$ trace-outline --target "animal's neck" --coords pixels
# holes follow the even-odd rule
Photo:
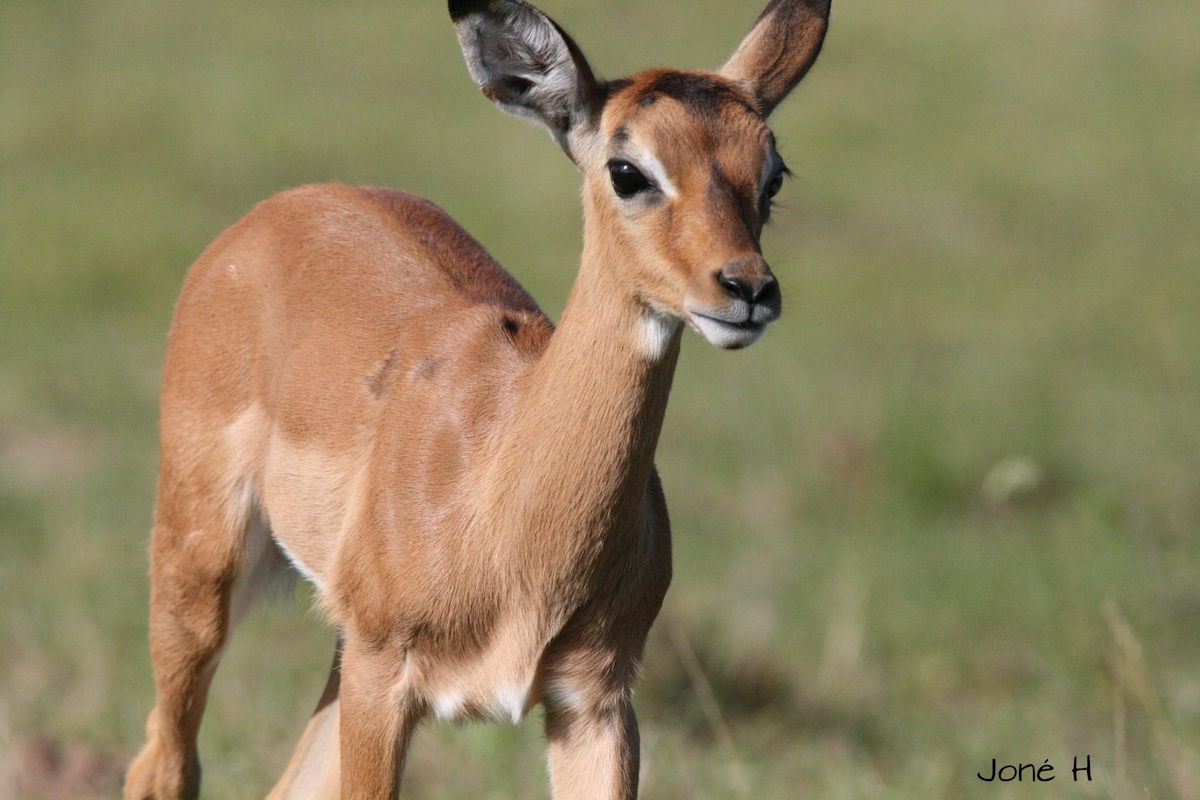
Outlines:
[[[519,528],[528,558],[540,561],[555,552],[568,559],[597,558],[606,547],[634,529],[650,474],[679,350],[679,325],[656,320],[619,278],[628,272],[618,260],[629,257],[627,248],[590,224],[586,228],[581,269],[560,324],[543,355],[524,378],[497,465],[505,497],[492,497]]]

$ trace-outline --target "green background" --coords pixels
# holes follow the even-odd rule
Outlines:
[[[650,643],[639,702],[646,798],[1194,798],[1200,795],[1200,10],[1195,0],[1017,0],[1013,2],[839,0],[821,62],[771,121],[793,171],[763,247],[784,287],[785,316],[748,352],[720,353],[688,332],[658,458],[674,517],[677,578]],[[510,268],[553,317],[561,311],[579,255],[578,176],[545,134],[492,108],[468,78],[445,10],[439,3],[3,0],[0,12],[0,798],[112,796],[153,699],[146,638],[146,545],[155,496],[157,386],[171,306],[187,266],[215,235],[270,193],[303,182],[333,180],[399,186],[439,202]],[[279,774],[324,681],[333,635],[299,597],[255,613],[237,634],[218,674],[202,736],[207,798],[261,797]],[[727,0],[552,1],[545,9],[574,34],[598,70],[611,78],[654,64],[713,69],[731,52],[761,7]],[[420,798],[546,797],[538,713],[518,728],[426,726],[413,751],[405,792]],[[1053,784],[985,784],[974,776],[992,761],[1055,765]],[[1094,781],[1071,782],[1072,757],[1091,755]]]

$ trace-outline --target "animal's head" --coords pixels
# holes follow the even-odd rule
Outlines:
[[[599,81],[575,42],[543,12],[520,0],[450,0],[450,10],[471,74],[485,95],[504,110],[542,123],[584,175],[587,218],[608,246],[618,247],[627,285],[652,313],[688,322],[713,344],[727,349],[749,346],[780,313],[780,288],[761,253],[760,234],[787,171],[765,120],[815,62],[827,28],[830,0],[773,0],[727,63],[717,72],[651,69],[617,81]]]

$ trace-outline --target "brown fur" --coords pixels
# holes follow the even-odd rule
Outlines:
[[[324,696],[272,797],[396,797],[408,738],[424,715],[516,721],[537,702],[544,704],[555,798],[632,798],[637,792],[637,729],[630,698],[643,644],[672,577],[666,503],[652,463],[679,349],[680,319],[718,330],[721,346],[745,346],[746,338],[693,317],[745,308],[764,324],[778,315],[778,296],[738,306],[729,284],[774,285],[760,251],[762,175],[772,166],[773,143],[746,77],[654,70],[607,87],[596,86],[574,43],[560,52],[580,87],[575,100],[562,79],[521,112],[542,118],[583,171],[586,225],[580,273],[557,331],[511,276],[437,206],[401,192],[334,185],[297,188],[263,203],[216,240],[192,267],[175,311],[164,375],[159,499],[152,545],[151,648],[158,694],[147,725],[147,744],[128,772],[126,798],[195,798],[200,788],[196,737],[211,676],[232,628],[260,590],[291,561],[318,584],[321,603],[339,630],[339,648]],[[656,163],[673,191],[618,200],[605,165],[614,158]],[[489,23],[488,35],[511,35],[487,15],[518,7],[524,27],[546,19],[530,6],[495,0],[459,9],[456,24]],[[508,106],[525,102],[521,84],[504,83]],[[476,63],[482,86],[498,78]],[[470,64],[474,40],[460,31]]]

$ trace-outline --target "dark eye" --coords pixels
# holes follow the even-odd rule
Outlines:
[[[609,163],[609,168],[612,184],[615,191],[621,198],[628,198],[651,187],[649,180],[632,164],[622,161],[614,161]]]
[[[778,194],[782,187],[785,174],[785,170],[780,170],[774,175],[766,186],[765,193],[768,198],[772,198]]]

